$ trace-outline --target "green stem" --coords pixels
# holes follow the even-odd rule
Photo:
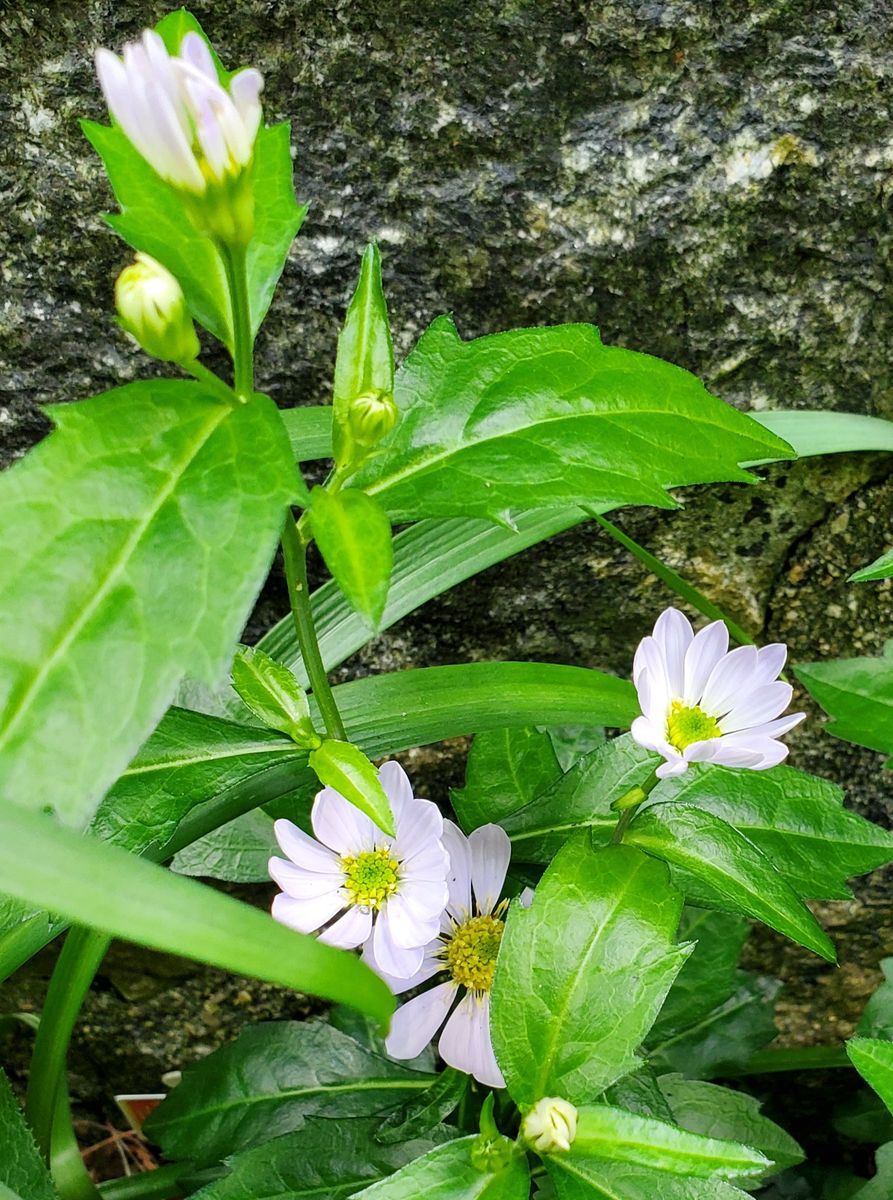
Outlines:
[[[100,1185],[99,1194],[103,1200],[166,1200],[173,1195],[179,1194],[178,1180],[184,1169],[182,1162],[168,1165],[127,1177],[109,1181]]]
[[[89,1174],[83,1160],[73,1127],[67,1088],[63,1084],[58,1088],[54,1118],[50,1158],[51,1174],[59,1195],[65,1200],[99,1200],[100,1194]]]
[[[299,533],[293,517],[290,511],[286,516],[281,538],[288,591],[298,642],[311,684],[312,693],[319,707],[329,737],[342,741],[348,741],[346,732],[324,667],[310,606],[310,594],[306,568],[306,544]]]
[[[58,1096],[63,1087],[66,1056],[73,1029],[88,989],[108,947],[110,939],[103,933],[75,926],[68,935],[51,978],[34,1046],[26,1102],[26,1112],[41,1152],[48,1157],[50,1152]]]
[[[736,1070],[723,1072],[729,1077],[746,1076],[795,1071],[842,1068],[851,1068],[852,1066],[844,1047],[835,1045],[799,1047],[760,1051],[752,1056],[743,1066]]]
[[[191,375],[211,391],[220,399],[229,405],[239,402],[239,396],[213,372],[196,359],[179,364],[183,370]]]
[[[230,294],[233,318],[233,338],[234,390],[245,401],[254,393],[253,361],[253,337],[251,329],[250,306],[247,285],[246,255],[243,247],[223,246],[222,255]]]
[[[640,805],[644,802],[660,781],[655,770],[642,783],[628,792],[620,800],[623,806],[619,819],[610,839],[610,845],[620,844],[627,829],[637,812]],[[619,806],[616,801],[614,807]]]

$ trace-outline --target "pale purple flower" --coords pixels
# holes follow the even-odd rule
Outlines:
[[[366,944],[389,974],[402,980],[413,976],[423,964],[426,946],[436,934],[448,895],[449,858],[443,842],[444,821],[433,802],[414,797],[409,779],[397,762],[387,762],[377,772],[394,816],[395,837],[384,834],[373,821],[332,788],[323,788],[314,801],[311,817],[315,840],[288,820],[276,820],[274,828],[279,845],[288,858],[271,857],[268,872],[283,890],[273,900],[272,915],[280,922],[303,933],[319,932],[320,940],[348,950]]]
[[[777,739],[805,718],[803,712],[781,716],[792,700],[792,686],[778,679],[788,654],[784,644],[770,644],[760,649],[747,645],[728,651],[728,630],[722,621],[713,622],[695,634],[685,615],[670,607],[659,616],[652,634],[641,641],[634,658],[633,679],[643,714],[632,723],[631,734],[635,741],[665,758],[656,773],[660,779],[684,773],[692,761],[762,770],[778,765],[787,756],[788,748]]]
[[[185,34],[177,56],[170,56],[160,35],[147,29],[139,42],[126,44],[121,58],[105,48],[96,51],[96,70],[110,113],[139,153],[161,177],[174,186],[202,196],[211,181],[220,183],[228,176],[236,175],[250,162],[261,117],[262,76],[251,67],[234,74],[227,89],[220,83],[208,45],[195,31]]]
[[[365,957],[398,995],[440,974],[446,976],[443,981],[405,1003],[395,1013],[386,1043],[388,1054],[399,1059],[413,1059],[443,1028],[437,1047],[446,1064],[467,1073],[485,1085],[502,1088],[506,1084],[496,1060],[490,1036],[490,993],[508,902],[500,900],[510,858],[510,840],[500,827],[492,824],[477,828],[467,837],[450,820],[444,820],[444,843],[450,855],[449,897],[437,937],[426,947],[424,962],[409,980],[394,979],[380,960],[375,946],[368,946]]]

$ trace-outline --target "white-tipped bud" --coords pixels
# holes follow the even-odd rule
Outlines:
[[[198,356],[200,347],[182,289],[176,278],[163,266],[148,254],[138,253],[134,262],[120,273],[115,284],[115,298],[120,324],[148,354],[165,361],[179,363],[190,362]]]
[[[533,1149],[542,1154],[568,1151],[575,1139],[577,1128],[577,1109],[569,1102],[559,1097],[547,1097],[540,1100],[524,1117],[521,1128],[522,1137]]]
[[[389,393],[381,391],[371,391],[361,395],[350,401],[347,412],[347,423],[350,435],[354,443],[365,448],[373,447],[389,433],[397,421],[398,413],[393,397]]]

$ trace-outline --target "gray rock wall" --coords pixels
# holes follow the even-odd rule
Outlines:
[[[231,0],[194,6],[228,64],[253,62],[265,73],[267,119],[292,118],[299,195],[313,204],[258,347],[260,383],[283,405],[326,400],[339,321],[365,240],[380,240],[398,348],[404,353],[433,316],[450,309],[467,337],[525,324],[595,320],[606,340],[662,355],[698,373],[717,394],[740,406],[838,409],[893,417],[890,386],[889,203],[893,162],[893,7],[885,0],[836,3],[499,0],[468,2]],[[80,397],[154,369],[115,331],[110,287],[128,252],[99,221],[110,192],[76,123],[79,115],[103,117],[90,62],[94,46],[118,46],[165,12],[157,3],[15,3],[0,7],[0,160],[3,182],[0,317],[3,456],[12,460],[46,431],[40,403]],[[623,527],[685,574],[757,636],[789,640],[795,659],[876,652],[890,632],[890,585],[846,586],[846,575],[893,543],[890,458],[863,454],[771,469],[763,486],[694,490],[679,514],[622,513]],[[353,671],[493,657],[543,658],[628,672],[634,645],[668,598],[639,565],[592,527],[487,572],[381,638],[349,667]],[[843,971],[835,972],[762,932],[753,942],[752,960],[790,981],[781,1023],[788,1041],[825,1041],[849,1030],[883,954],[893,953],[893,910],[888,877],[881,873],[859,889],[865,902],[826,907],[840,944]],[[112,1037],[138,1044],[109,1085],[148,1090],[190,1047],[155,1035],[158,1011],[115,983],[111,967],[86,1022],[82,1052],[101,1058]],[[845,782],[857,809],[880,820],[893,820],[889,789],[878,777],[879,757],[821,737],[815,720],[795,735],[793,762]],[[205,1047],[203,1004],[238,1008],[215,975],[204,987],[176,988],[177,1008],[195,999],[193,1053]],[[431,794],[442,799],[461,762],[455,748],[409,756]],[[259,605],[252,633],[282,613],[284,596],[274,581]]]

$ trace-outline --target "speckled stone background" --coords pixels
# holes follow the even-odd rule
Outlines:
[[[363,243],[380,241],[398,348],[404,353],[433,316],[450,309],[466,337],[524,324],[593,320],[606,340],[658,354],[697,372],[717,394],[737,406],[839,409],[891,417],[890,199],[893,170],[893,8],[887,0],[718,2],[503,0],[343,0],[236,0],[194,5],[228,64],[253,62],[265,73],[267,118],[292,118],[299,195],[313,204],[258,346],[260,383],[284,406],[326,400],[336,333]],[[0,0],[0,157],[4,219],[0,231],[0,424],[5,462],[21,454],[47,430],[40,403],[77,398],[154,369],[115,331],[110,286],[128,253],[98,219],[110,194],[76,119],[103,115],[90,61],[94,46],[117,46],[164,13],[164,5],[106,0],[39,4]],[[847,586],[846,575],[893,543],[893,463],[888,456],[853,454],[768,470],[763,486],[693,490],[678,514],[623,513],[623,528],[679,569],[756,636],[789,641],[794,660],[877,652],[890,632],[890,584]],[[347,666],[351,672],[494,657],[540,658],[628,672],[633,646],[668,598],[658,583],[600,532],[586,527],[494,569],[402,623]],[[160,1074],[217,1044],[248,1014],[298,1013],[301,999],[120,951],[106,968],[86,1012],[74,1064],[80,1094],[157,1088]],[[748,961],[788,981],[778,1020],[787,1043],[826,1042],[846,1034],[878,978],[877,960],[893,951],[893,876],[879,873],[858,885],[858,901],[823,908],[842,957],[836,970],[762,931],[752,939]],[[879,774],[880,757],[825,738],[816,719],[792,736],[793,762],[845,783],[855,809],[888,824],[893,818],[889,784]],[[414,770],[439,800],[460,776],[462,746],[414,755]],[[283,590],[274,577],[260,602],[248,636],[256,635],[283,611]],[[16,1002],[39,1004],[41,964],[13,988]]]

